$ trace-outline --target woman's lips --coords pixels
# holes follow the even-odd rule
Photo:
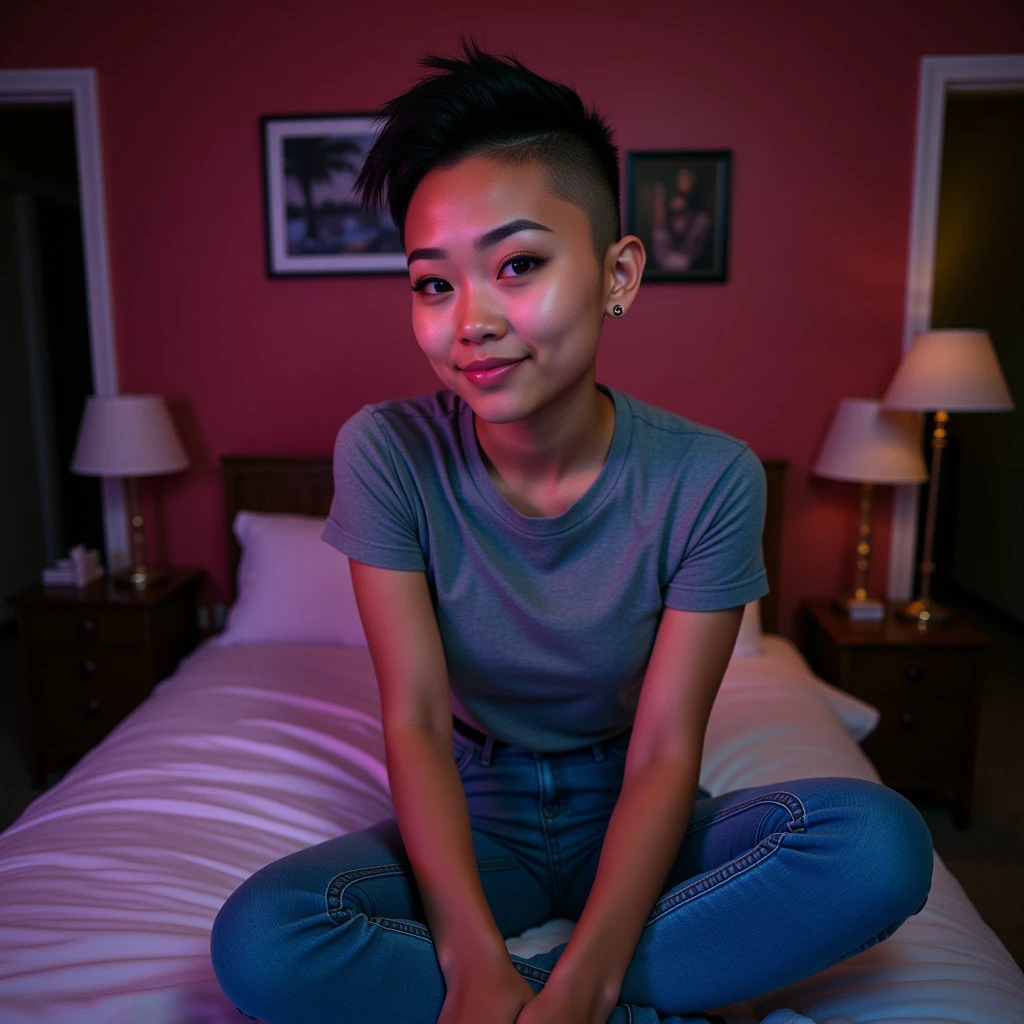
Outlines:
[[[508,377],[525,359],[516,362],[503,365],[484,370],[467,370],[463,371],[465,375],[470,381],[478,386],[491,386],[498,383]]]

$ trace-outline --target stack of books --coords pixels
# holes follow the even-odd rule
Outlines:
[[[80,544],[71,549],[69,558],[57,560],[57,566],[43,569],[42,582],[44,586],[75,586],[81,589],[104,576],[105,572],[100,560],[98,551],[85,549],[84,545]]]

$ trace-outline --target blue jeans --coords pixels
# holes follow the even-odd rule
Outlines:
[[[674,1020],[767,993],[846,959],[885,939],[926,904],[934,858],[929,830],[913,805],[887,786],[847,777],[799,779],[711,796],[700,789],[679,854],[644,927],[609,1023]],[[372,1024],[436,1024],[447,992],[416,885],[394,817],[273,861],[243,882],[227,900],[212,926],[211,951],[215,973],[225,994],[243,1015],[272,1024]],[[455,733],[453,754],[466,794],[480,878],[497,926],[506,939],[555,917],[578,920],[594,880],[604,835],[621,787],[629,732],[602,743],[557,755],[476,742]],[[509,955],[519,973],[539,992],[565,948],[564,944],[528,958]]]

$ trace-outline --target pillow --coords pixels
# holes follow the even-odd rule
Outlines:
[[[764,653],[764,647],[762,641],[762,635],[759,598],[749,602],[745,606],[739,630],[732,653],[732,657],[751,657],[760,655]]]
[[[260,513],[244,510],[237,512],[232,528],[241,548],[237,585],[237,596],[228,613],[224,631],[214,639],[217,645],[266,642],[332,644],[367,647],[367,642],[357,608],[347,557],[321,539],[325,518],[307,515]]]
[[[881,719],[881,711],[873,705],[850,694],[815,676],[814,681],[820,694],[843,724],[848,734],[858,744],[874,731]]]

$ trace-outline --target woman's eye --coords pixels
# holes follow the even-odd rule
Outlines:
[[[516,264],[527,264],[533,266],[539,266],[544,264],[547,260],[524,254],[509,257],[501,266],[502,272],[506,267]],[[425,277],[416,281],[411,287],[412,292],[422,292],[428,295],[439,295],[437,291],[432,292],[424,291],[427,285],[433,284],[444,285],[448,284],[444,280],[436,277]],[[512,274],[512,278],[527,276],[528,272]]]
[[[537,266],[541,265],[545,261],[535,257],[523,254],[523,255],[514,256],[505,261],[500,269],[504,270],[505,268],[514,264],[527,264]],[[519,277],[526,276],[525,274],[515,274],[514,277]]]
[[[423,292],[428,295],[434,295],[439,294],[436,292],[423,291],[429,284],[445,284],[444,280],[434,277],[426,277],[418,280],[411,287],[412,292]]]

